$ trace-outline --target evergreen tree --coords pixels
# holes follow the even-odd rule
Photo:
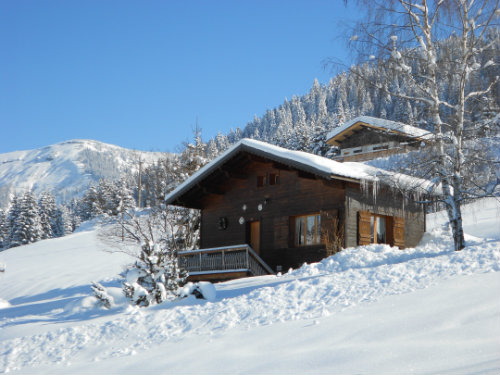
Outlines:
[[[0,207],[0,248],[2,248],[6,246],[7,245],[8,233],[7,216],[4,211]]]
[[[143,307],[161,303],[168,300],[172,300],[179,297],[178,289],[185,283],[187,276],[187,272],[179,268],[175,254],[164,245],[155,244],[154,242],[147,242],[142,245],[140,254],[133,267],[127,274],[127,280],[123,285],[123,289],[126,297],[130,299],[133,304]]]
[[[54,196],[49,193],[43,193],[40,197],[38,202],[40,223],[42,235],[41,234],[41,239],[47,239],[52,237],[57,236],[56,231],[56,224],[57,210]]]
[[[30,192],[26,192],[21,199],[19,210],[12,224],[10,239],[10,247],[13,247],[35,242],[42,238],[42,231],[38,209],[38,205],[35,196]]]
[[[64,236],[73,232],[79,224],[74,227],[73,220],[70,214],[69,209],[65,206],[61,206],[56,209],[55,219],[54,236],[59,237]]]

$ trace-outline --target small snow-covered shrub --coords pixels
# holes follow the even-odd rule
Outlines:
[[[107,289],[100,284],[101,283],[93,282],[91,286],[91,288],[93,291],[94,295],[97,299],[99,305],[107,309],[111,308],[114,304],[114,300],[112,296],[109,295]]]
[[[179,297],[179,287],[185,284],[187,276],[187,272],[178,266],[177,258],[172,250],[168,248],[165,241],[160,244],[149,241],[142,245],[140,254],[132,269],[128,271],[126,277],[127,281],[123,283],[123,290],[126,297],[134,304],[140,306],[148,306],[152,304],[157,304],[169,300],[173,300]]]
[[[214,301],[216,297],[216,289],[212,283],[208,282],[200,281],[202,282],[194,283],[190,282],[185,285],[180,291],[180,297],[186,297],[190,295],[194,295],[197,299],[204,299],[210,301]]]

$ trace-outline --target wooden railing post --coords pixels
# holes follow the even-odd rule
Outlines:
[[[222,260],[221,258],[222,264],[222,268],[223,270],[227,269],[225,267],[225,252],[223,249],[222,254]]]
[[[201,273],[202,269],[202,254],[200,251],[199,256],[199,270]]]
[[[249,256],[249,250],[247,245],[246,250],[246,263],[247,269],[250,269]]]

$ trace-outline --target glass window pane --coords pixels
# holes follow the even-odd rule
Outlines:
[[[377,217],[377,243],[386,243],[386,222],[385,217]]]
[[[304,243],[304,218],[302,217],[298,217],[300,218],[296,218],[295,238],[295,243],[298,245],[303,245]]]
[[[307,219],[306,238],[306,245],[310,245],[315,243],[315,233],[316,229],[315,224],[315,216],[307,216],[306,219]]]

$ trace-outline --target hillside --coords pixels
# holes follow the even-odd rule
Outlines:
[[[211,301],[188,299],[144,309],[127,306],[119,301],[110,311],[94,307],[89,286],[91,281],[99,281],[108,287],[120,287],[117,275],[130,258],[122,253],[110,253],[97,236],[98,229],[89,223],[78,232],[63,238],[45,241],[0,252],[0,263],[5,265],[5,272],[0,273],[0,302],[4,307],[0,312],[0,372],[27,373],[252,373],[280,374],[301,373],[473,373],[494,374],[500,372],[500,230],[500,204],[491,198],[465,208],[467,247],[462,251],[454,253],[450,239],[443,232],[444,215],[440,213],[428,217],[428,231],[418,248],[401,251],[381,244],[348,249],[319,263],[308,265],[283,275],[248,278],[217,284],[217,297]]]
[[[70,140],[38,149],[0,154],[0,208],[8,204],[10,193],[22,193],[29,189],[38,194],[45,191],[53,193],[59,201],[66,201],[80,194],[87,189],[90,184],[102,178],[111,179],[116,179],[125,173],[137,173],[139,159],[147,163],[156,160],[164,154],[131,150],[92,140]]]

